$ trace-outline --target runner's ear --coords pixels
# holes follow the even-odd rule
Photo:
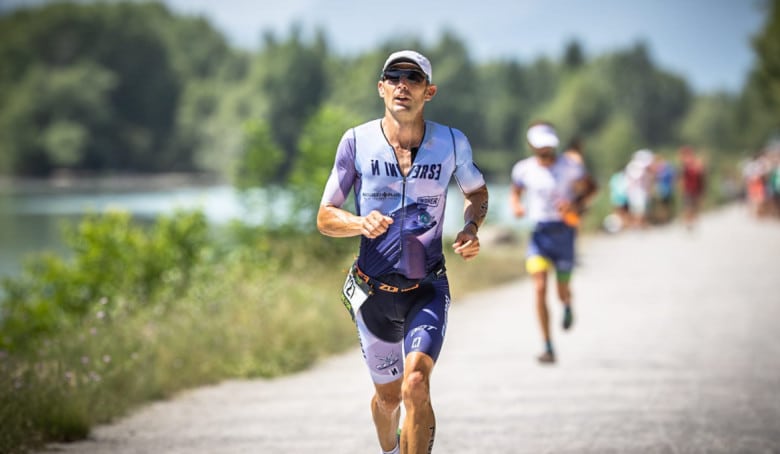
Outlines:
[[[437,91],[437,86],[432,84],[426,87],[426,91],[425,100],[428,101],[432,99],[436,93]]]

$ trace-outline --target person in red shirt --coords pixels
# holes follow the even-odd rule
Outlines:
[[[704,194],[706,179],[706,171],[703,159],[696,153],[693,147],[689,146],[685,146],[679,149],[679,155],[681,166],[680,173],[683,201],[683,221],[686,227],[690,229],[694,227],[701,205],[701,200]]]

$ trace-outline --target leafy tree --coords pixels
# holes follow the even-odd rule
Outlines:
[[[585,65],[586,61],[583,49],[577,40],[572,40],[566,44],[562,60],[563,67],[569,71],[575,71]]]
[[[518,95],[518,100],[528,106],[529,106],[527,111],[529,114],[539,106],[549,101],[556,93],[560,83],[561,77],[561,72],[557,64],[548,58],[542,57],[537,59],[523,71],[523,89]]]
[[[631,119],[625,115],[613,114],[606,123],[588,142],[590,144],[588,153],[592,160],[593,165],[590,170],[596,175],[599,180],[604,181],[614,172],[624,167],[634,152],[640,148],[641,140],[640,135]]]
[[[772,0],[766,2],[767,19],[763,29],[753,40],[753,45],[757,58],[757,63],[750,76],[739,103],[739,112],[738,119],[742,136],[742,143],[751,148],[757,148],[765,145],[766,141],[773,135],[780,134],[780,0]]]
[[[678,77],[661,71],[656,68],[644,44],[640,43],[629,50],[608,55],[595,62],[607,82],[611,85],[616,107],[625,114],[629,115],[635,124],[644,146],[655,146],[674,139],[676,132],[675,125],[686,113],[691,97],[690,91],[685,81]]]
[[[264,49],[259,57],[265,69],[262,85],[263,94],[268,99],[268,110],[266,119],[271,129],[274,139],[285,153],[285,158],[277,175],[279,180],[283,180],[297,157],[297,142],[301,130],[312,114],[316,112],[325,96],[326,88],[325,59],[327,48],[324,36],[320,33],[313,44],[307,46],[302,40],[300,26],[294,25],[291,29],[291,36],[287,41],[279,43],[271,34],[265,34]]]
[[[110,101],[110,94],[116,83],[116,78],[110,71],[89,62],[52,70],[37,66],[29,69],[27,78],[18,84],[15,90],[6,97],[6,102],[0,113],[0,150],[7,160],[2,170],[8,173],[40,175],[54,168],[84,168],[100,166],[105,155],[99,148],[104,145],[105,138],[96,132],[107,131],[115,116]],[[91,90],[83,90],[87,85]]]
[[[228,179],[239,154],[243,132],[242,126],[246,119],[260,117],[264,107],[262,96],[253,81],[256,71],[251,62],[252,58],[248,53],[235,51],[228,47],[226,40],[203,18],[194,18],[185,20],[177,20],[175,26],[161,26],[163,37],[173,51],[171,55],[174,67],[179,75],[183,88],[175,119],[175,132],[169,168],[176,169],[176,162],[188,162],[197,170],[214,173]]]
[[[773,0],[767,6],[767,20],[763,30],[754,40],[753,44],[758,58],[758,64],[756,68],[756,75],[757,83],[762,87],[763,91],[774,108],[780,111],[780,0]]]
[[[53,123],[42,133],[43,145],[53,166],[57,168],[65,168],[74,166],[79,162],[88,139],[88,134],[84,127],[78,123],[67,120],[62,120]]]
[[[384,54],[382,50],[367,52],[353,58],[344,58],[332,57],[327,63],[327,84],[329,88],[324,103],[334,107],[338,107],[366,121],[370,119],[377,118],[383,114],[383,106],[377,91],[377,86],[382,66],[388,54]]]
[[[183,149],[175,120],[186,81],[211,77],[229,54],[224,40],[201,19],[178,19],[159,3],[120,2],[107,4],[52,3],[36,9],[21,10],[0,19],[0,115],[6,124],[30,124],[28,132],[15,132],[17,139],[9,143],[14,158],[7,158],[1,170],[23,174],[46,175],[58,164],[85,170],[131,170],[135,171],[188,170],[194,168],[190,150]],[[73,115],[69,101],[82,108],[93,83],[104,106],[96,106],[100,112],[110,112],[111,116],[105,123],[89,122],[89,114]],[[61,155],[54,160],[45,159],[46,151],[32,131],[46,131],[51,125],[53,133],[45,134],[48,147],[60,142],[71,148],[63,162]],[[36,91],[59,94],[60,103],[34,96],[19,100],[18,89],[31,81],[37,83]],[[104,74],[110,75],[111,83],[107,89]],[[31,117],[30,112],[46,112]]]
[[[247,54],[235,60],[214,78],[193,81],[188,84],[177,113],[177,131],[180,148],[191,151],[194,164],[198,169],[216,174],[231,182],[235,174],[235,168],[243,153],[245,129],[244,124],[247,120],[264,118],[267,111],[267,102],[258,88],[262,74],[262,67]]]
[[[337,146],[342,136],[347,130],[360,122],[355,116],[341,108],[325,105],[309,121],[305,127],[299,141],[299,156],[290,174],[289,187],[296,195],[296,201],[297,207],[311,215],[315,214],[323,190],[331,171]],[[313,217],[301,220],[303,223],[313,225]]]
[[[521,95],[527,89],[524,78],[523,69],[516,61],[503,62],[487,64],[480,68],[479,87],[479,96],[482,101],[484,122],[484,136],[481,141],[475,141],[475,146],[482,146],[497,149],[514,150],[521,147],[523,143],[518,143],[520,132],[528,121],[526,117],[528,107],[522,102]]]
[[[697,97],[693,105],[681,125],[680,138],[685,142],[708,148],[712,150],[733,151],[737,146],[736,117],[736,99],[726,94],[717,94]]]
[[[616,110],[608,83],[597,72],[589,68],[589,70],[579,72],[566,80],[556,96],[536,115],[541,118],[553,119],[556,126],[562,138],[589,135],[595,133],[604,126],[611,114]]]
[[[437,45],[426,54],[434,62],[433,69],[433,81],[438,87],[439,95],[435,96],[426,106],[426,117],[432,120],[447,124],[463,131],[473,142],[480,142],[484,136],[483,118],[477,89],[478,73],[468,54],[465,44],[452,32],[445,31]]]
[[[755,150],[763,147],[772,135],[780,130],[777,119],[777,113],[760,84],[756,81],[755,76],[751,76],[741,95],[737,108],[736,119],[740,133],[739,138],[741,146]]]
[[[290,183],[302,157],[305,130],[324,104],[348,117],[368,120],[383,114],[376,88],[380,67],[390,51],[416,47],[431,58],[440,94],[426,107],[428,118],[463,129],[477,151],[487,155],[491,169],[501,169],[525,143],[524,128],[535,117],[546,117],[560,127],[563,136],[580,135],[587,139],[596,154],[672,144],[681,132],[686,139],[704,136],[713,127],[720,135],[708,137],[726,147],[730,110],[737,109],[737,130],[745,132],[741,142],[754,144],[778,128],[776,85],[777,1],[773,0],[766,28],[754,41],[760,62],[737,104],[716,97],[695,100],[683,78],[657,68],[644,44],[588,60],[576,39],[566,44],[559,60],[540,58],[530,62],[502,61],[476,65],[463,41],[452,31],[445,31],[431,48],[412,35],[388,42],[358,56],[344,57],[329,54],[324,33],[316,30],[313,41],[304,41],[301,27],[294,24],[285,40],[266,33],[260,52],[235,52],[205,18],[177,17],[158,2],[60,3],[19,11],[0,19],[0,173],[46,175],[56,169],[154,172],[203,170],[237,178],[238,187],[273,186]],[[276,150],[270,154],[249,150]],[[720,107],[716,113],[706,106]]]
[[[284,158],[284,152],[275,141],[269,125],[260,119],[251,119],[244,123],[244,138],[242,152],[236,164],[234,182],[240,189],[247,189],[272,185],[278,178],[278,169]]]

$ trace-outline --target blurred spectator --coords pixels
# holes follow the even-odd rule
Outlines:
[[[772,211],[775,217],[780,216],[780,148],[777,148],[769,153],[769,160],[770,168],[768,182],[768,187],[771,197],[772,207]]]
[[[624,168],[620,168],[611,175],[609,182],[609,191],[610,201],[612,208],[612,212],[604,219],[604,229],[611,233],[616,233],[624,228],[628,223],[629,218],[628,209],[627,180]]]
[[[746,162],[743,167],[743,176],[745,187],[745,191],[749,212],[754,216],[758,218],[762,217],[767,213],[766,186],[765,181],[769,170],[763,152],[759,152]]]
[[[768,148],[754,155],[749,161],[744,164],[742,171],[748,205],[751,214],[757,218],[774,217],[780,217],[780,147]]]
[[[652,220],[656,223],[667,223],[673,218],[674,212],[674,192],[676,173],[673,165],[660,155],[656,155],[651,169],[654,179],[654,183],[652,195]]]
[[[630,225],[635,228],[644,228],[647,224],[647,213],[650,194],[652,189],[653,179],[651,165],[654,160],[654,156],[653,152],[647,149],[642,149],[634,153],[631,160],[626,167],[627,187],[627,192],[629,211]]]
[[[704,193],[706,182],[706,171],[704,161],[691,146],[682,146],[678,152],[681,168],[680,177],[683,199],[683,221],[686,227],[690,229],[694,227],[696,221],[701,207],[701,200]]]

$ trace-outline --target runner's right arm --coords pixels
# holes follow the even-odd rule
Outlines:
[[[392,218],[386,216],[375,210],[370,212],[367,216],[358,216],[347,211],[330,204],[324,204],[320,206],[317,217],[317,226],[319,231],[326,236],[337,237],[349,237],[361,235],[371,239],[379,236],[386,232],[389,227],[393,222]]]
[[[370,239],[376,238],[386,232],[393,220],[376,210],[371,211],[365,216],[359,216],[341,208],[358,177],[355,165],[355,153],[353,131],[349,129],[343,136],[337,149],[334,165],[324,190],[317,216],[317,228],[324,235],[334,237],[349,237],[363,235]]]

